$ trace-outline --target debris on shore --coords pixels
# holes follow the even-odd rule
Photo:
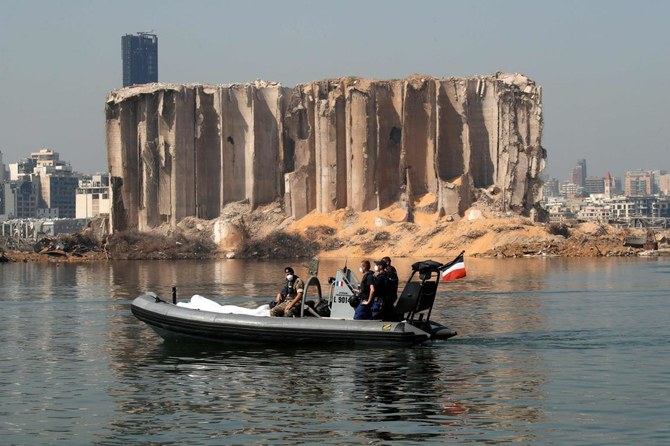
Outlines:
[[[0,261],[45,261],[74,262],[104,260],[135,259],[173,260],[180,259],[237,258],[309,258],[315,256],[327,258],[357,257],[452,257],[464,249],[468,256],[502,258],[537,256],[589,257],[649,255],[648,250],[627,245],[626,240],[646,235],[645,229],[623,229],[600,223],[560,224],[536,223],[527,218],[516,215],[497,214],[484,208],[471,208],[462,219],[455,216],[440,216],[426,207],[426,212],[414,211],[410,222],[401,206],[392,206],[381,211],[357,212],[346,209],[324,214],[314,211],[299,220],[286,217],[279,203],[252,209],[247,201],[227,205],[219,219],[203,220],[192,217],[185,218],[175,228],[165,225],[147,232],[127,231],[101,237],[88,228],[79,233],[46,237],[32,243],[6,237],[0,240]],[[653,253],[668,253],[669,231],[661,231],[654,234],[659,249]]]

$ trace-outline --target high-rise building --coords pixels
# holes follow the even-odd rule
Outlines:
[[[135,35],[129,34],[122,36],[123,83],[123,87],[140,84],[158,82],[158,40],[157,35],[149,33],[140,32]]]
[[[659,178],[659,192],[664,195],[670,195],[670,174],[662,174]]]
[[[652,176],[652,189],[653,187],[652,193],[657,195],[660,191],[661,193],[660,185],[660,181],[662,176],[667,174],[667,171],[663,170],[654,170],[651,172]]]
[[[48,149],[43,149],[38,152],[31,153],[31,159],[35,160],[35,167],[33,170],[33,174],[38,176],[40,184],[41,197],[39,207],[53,210],[52,215],[62,218],[75,218],[76,208],[76,191],[78,184],[78,178],[73,175],[72,169],[70,164],[59,159],[59,153]]]
[[[586,177],[584,187],[584,191],[586,195],[597,194],[601,194],[605,193],[605,182],[604,178],[600,177]]]
[[[37,211],[40,194],[40,183],[31,181],[26,179],[23,179],[15,182],[5,183],[2,186],[3,198],[3,205],[2,214],[0,220],[19,218],[35,218],[37,215]]]
[[[639,171],[630,171],[626,172],[624,191],[626,196],[631,197],[637,197],[649,195],[653,194],[653,174],[649,171],[637,170]]]
[[[586,159],[579,159],[575,167],[572,172],[571,182],[579,186],[584,187],[585,185],[585,181],[587,176]]]
[[[556,197],[560,196],[560,188],[559,181],[555,178],[549,178],[544,181],[544,197]]]
[[[609,171],[604,179],[604,194],[608,199],[613,197],[614,196],[616,192],[616,187],[615,180],[611,175]]]
[[[38,197],[36,205],[37,212],[44,216],[50,216],[64,218],[75,218],[76,208],[76,192],[79,179],[73,174],[71,166],[68,162],[60,160],[59,153],[48,149],[41,149],[40,151],[31,153],[30,157],[18,163],[10,165],[10,169],[13,181],[25,181],[38,185],[30,191],[29,186],[23,183],[18,192],[14,192],[16,204],[15,216],[21,218],[36,215],[29,215],[32,211],[32,194],[35,190]],[[7,198],[7,190],[4,194]],[[9,213],[6,209],[4,213]]]

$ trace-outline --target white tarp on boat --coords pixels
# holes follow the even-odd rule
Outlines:
[[[231,314],[239,314],[257,316],[270,316],[270,310],[269,305],[266,304],[254,309],[247,308],[233,305],[221,305],[214,301],[199,295],[193,295],[189,302],[178,302],[177,306],[211,312]]]

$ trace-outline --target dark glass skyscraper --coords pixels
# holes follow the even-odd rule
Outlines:
[[[137,33],[136,35],[128,34],[122,37],[123,82],[123,87],[139,84],[158,82],[158,40],[157,35],[149,33]]]
[[[587,174],[586,159],[579,159],[575,167],[572,172],[572,183],[576,184],[576,185],[584,187],[586,182]]]

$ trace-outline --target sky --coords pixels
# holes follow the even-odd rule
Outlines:
[[[55,150],[78,171],[85,173],[107,171],[104,106],[107,93],[122,86],[121,35],[151,30],[159,37],[159,81],[179,83],[214,83],[249,82],[258,79],[281,82],[285,86],[333,77],[354,76],[388,79],[420,74],[438,77],[487,75],[500,71],[523,73],[543,88],[543,145],[548,155],[545,174],[565,181],[579,158],[586,158],[588,175],[603,176],[608,172],[620,176],[630,169],[670,169],[670,1],[595,1],[446,1],[250,1],[71,1],[0,0],[0,150],[5,164],[16,162],[43,147]]]

